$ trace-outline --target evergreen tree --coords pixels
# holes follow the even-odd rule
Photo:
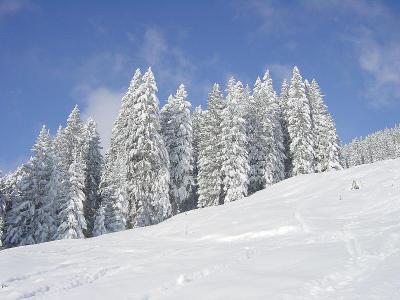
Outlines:
[[[158,223],[171,216],[171,205],[169,201],[169,160],[167,151],[160,131],[160,120],[157,95],[156,97],[157,88],[153,73],[150,68],[143,76],[139,96],[135,100],[133,113],[129,115],[128,126],[129,137],[126,141],[127,165],[127,177],[128,197],[130,204],[130,226],[134,227],[150,225]]]
[[[28,164],[22,166],[19,172],[20,176],[16,183],[11,196],[11,209],[6,213],[5,222],[5,233],[4,242],[6,247],[12,247],[33,244],[35,243],[33,225],[33,221],[35,210],[33,199],[32,188],[33,181],[32,180],[31,170],[28,161]]]
[[[194,200],[193,191],[194,182],[193,175],[192,121],[190,111],[191,104],[187,101],[187,93],[182,83],[176,93],[175,97],[170,96],[167,103],[161,111],[162,128],[164,139],[169,156],[170,164],[170,187],[169,191],[173,212],[176,213],[192,209]]]
[[[279,99],[281,109],[280,112],[280,121],[282,130],[283,146],[285,158],[284,163],[285,174],[285,178],[291,177],[291,167],[292,165],[290,151],[290,138],[288,130],[289,108],[289,92],[290,86],[285,78],[282,84],[281,91]]]
[[[208,111],[201,113],[201,122],[195,132],[199,132],[198,150],[198,174],[197,178],[198,184],[198,196],[199,194],[198,206],[201,207],[217,205],[223,203],[222,176],[222,145],[221,141],[222,133],[222,129],[221,125],[223,116],[222,114],[225,106],[225,102],[219,86],[218,84],[214,84],[212,90],[209,94],[208,101]]]
[[[301,174],[305,174],[314,172],[314,151],[311,114],[310,105],[306,96],[305,85],[303,80],[297,67],[294,67],[289,91],[288,108],[287,116],[288,132],[290,140],[290,155],[292,167],[291,168],[291,175],[294,176]]]
[[[139,95],[142,76],[140,69],[136,69],[127,91],[122,99],[121,108],[112,130],[110,148],[105,158],[104,167],[101,176],[100,188],[101,196],[101,205],[104,209],[105,217],[104,226],[108,232],[120,231],[127,228],[128,222],[129,208],[130,204],[128,200],[127,189],[127,156],[126,142],[134,132],[128,130],[129,120],[135,112],[134,106]]]
[[[332,118],[323,100],[318,83],[314,79],[309,87],[309,99],[311,107],[311,112],[313,123],[314,142],[315,160],[315,170],[318,172],[334,169],[341,169],[340,158],[340,149],[335,126]]]
[[[120,187],[121,181],[118,175],[115,171],[117,170],[113,164],[113,160],[110,157],[110,151],[105,156],[105,161],[101,178],[100,188],[101,196],[101,207],[104,207],[105,215],[104,225],[108,233],[109,232],[114,232],[118,231],[125,230],[127,225],[128,210],[129,210],[127,198],[125,198],[122,192],[123,187]]]
[[[67,182],[68,192],[65,198],[60,199],[60,205],[58,215],[58,227],[56,233],[56,239],[75,239],[84,238],[84,232],[87,228],[86,221],[84,215],[84,210],[85,194],[83,193],[85,176],[84,171],[85,166],[83,162],[82,152],[77,148],[73,153],[73,159],[68,171],[69,181]]]
[[[192,116],[192,129],[193,139],[192,143],[193,147],[193,162],[194,192],[194,207],[197,207],[199,204],[199,186],[198,182],[199,166],[199,151],[200,151],[199,147],[201,139],[201,129],[203,125],[204,113],[200,105],[194,109]]]
[[[105,210],[103,206],[101,205],[97,211],[95,218],[92,234],[92,236],[99,236],[104,234],[107,233],[107,229],[105,227]]]
[[[253,96],[249,104],[247,123],[247,129],[249,160],[250,169],[249,176],[249,193],[253,193],[264,188],[269,185],[284,179],[284,162],[285,156],[283,146],[283,141],[282,130],[280,120],[280,111],[275,91],[273,90],[272,81],[267,70],[262,81],[259,77],[254,85]]]
[[[221,170],[222,174],[222,180],[224,196],[223,195],[224,203],[238,200],[247,195],[248,173],[248,154],[246,150],[246,127],[244,117],[244,106],[246,102],[243,85],[239,80],[237,83],[233,77],[228,81],[227,90],[227,105],[222,114],[221,131],[222,166]]]
[[[84,203],[84,213],[88,228],[87,231],[86,236],[91,236],[94,224],[94,221],[97,209],[99,208],[100,202],[99,188],[101,176],[102,159],[100,141],[100,137],[97,131],[96,123],[90,118],[85,124],[83,129],[84,135],[84,144],[83,149],[84,153],[83,155],[85,167],[85,178],[84,193],[86,197],[86,201]]]
[[[57,187],[52,194],[56,197],[55,201],[57,218],[57,228],[54,239],[68,239],[83,238],[87,225],[84,216],[84,207],[86,200],[84,192],[85,182],[84,146],[83,139],[84,135],[82,122],[80,118],[80,112],[76,105],[67,120],[67,126],[63,129],[59,129],[54,143],[56,168],[54,177],[52,181]]]
[[[5,186],[5,177],[3,177],[2,172],[0,169],[0,249],[2,249],[3,245],[3,237],[4,227],[5,219],[4,221],[6,207],[6,203]]]
[[[35,211],[33,221],[33,233],[36,243],[50,241],[55,231],[56,223],[54,209],[51,194],[51,186],[50,188],[54,159],[53,161],[52,144],[49,132],[44,125],[33,147],[34,155],[30,161],[30,167],[32,179],[32,199],[34,203]]]

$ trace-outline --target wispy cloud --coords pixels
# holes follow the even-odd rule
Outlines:
[[[315,0],[305,0],[292,3],[288,10],[287,3],[280,1],[265,0],[236,1],[237,12],[247,18],[249,14],[259,19],[259,25],[254,33],[272,35],[276,34],[283,35],[288,39],[296,38],[296,33],[300,31],[305,32],[310,32],[322,25],[326,26],[328,24],[333,28],[335,41],[351,47],[349,50],[355,57],[361,72],[360,77],[365,76],[364,88],[367,92],[363,93],[367,103],[374,108],[388,107],[400,101],[400,33],[396,30],[388,30],[388,28],[400,28],[400,21],[396,15],[384,5],[384,2],[365,0],[350,0],[346,1],[334,0],[319,1]],[[284,73],[285,69],[276,64],[276,66],[270,66],[271,72]]]
[[[355,47],[358,54],[358,59],[360,67],[364,71],[370,76],[365,95],[367,96],[372,107],[380,108],[389,106],[400,101],[400,39],[382,42],[371,30],[365,29],[360,31],[357,35],[352,36],[351,40]]]
[[[158,86],[172,94],[181,83],[184,83],[189,89],[195,75],[196,68],[182,48],[169,42],[161,30],[152,27],[148,27],[141,36],[130,34],[128,37],[131,42],[141,46],[135,50],[136,56],[130,56],[121,52],[103,52],[95,54],[85,60],[85,63],[77,68],[78,80],[73,91],[74,98],[79,99],[83,106],[83,118],[92,117],[96,120],[104,149],[108,149],[113,123],[117,116],[121,103],[121,99],[129,81],[129,76],[133,74],[134,69],[140,66],[146,67],[151,66],[156,76]],[[126,78],[125,82],[121,82],[121,78]],[[199,88],[204,89],[201,83]],[[160,99],[162,103],[164,99]]]
[[[161,30],[153,27],[151,27],[146,29],[143,40],[143,46],[141,50],[141,54],[144,62],[153,67],[158,79],[163,85],[175,89],[181,82],[189,86],[191,85],[195,72],[197,68],[188,55],[184,52],[182,48],[169,42]]]
[[[270,70],[271,76],[278,81],[275,85],[276,87],[280,85],[280,84],[284,79],[288,79],[287,80],[291,78],[291,74],[292,72],[293,66],[287,64],[283,64],[276,63],[272,64],[265,67]]]
[[[0,16],[3,15],[8,15],[15,14],[26,9],[32,8],[32,4],[28,1],[20,0],[0,0]]]

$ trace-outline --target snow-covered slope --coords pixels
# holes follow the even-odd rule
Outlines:
[[[221,206],[202,209],[176,216],[156,226],[136,229],[85,240],[66,240],[0,251],[0,299],[20,299],[33,297],[49,299],[212,299],[363,299],[400,299],[400,160],[390,160],[337,172],[300,176],[284,181],[241,201]],[[360,184],[360,190],[351,190],[353,178]]]

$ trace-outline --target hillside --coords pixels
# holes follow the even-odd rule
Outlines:
[[[226,205],[201,209],[176,216],[158,225],[135,229],[85,240],[64,240],[0,251],[0,299],[20,299],[37,297],[42,299],[138,299],[142,300],[165,299],[298,299],[400,299],[400,159],[356,167],[342,171],[300,176],[288,179],[241,201],[233,202]],[[353,179],[359,184],[360,190],[351,190]]]

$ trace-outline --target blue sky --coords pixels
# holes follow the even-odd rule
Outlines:
[[[297,64],[305,78],[316,78],[326,98],[326,102],[335,119],[340,137],[344,142],[400,122],[400,1],[370,1],[364,0],[332,1],[256,1],[42,1],[0,0],[0,168],[8,171],[29,157],[31,147],[42,125],[46,124],[54,132],[60,123],[64,123],[66,118],[76,103],[80,106],[84,117],[93,116],[97,122],[105,145],[122,96],[135,69],[152,66],[158,84],[160,102],[164,103],[169,93],[173,93],[181,82],[186,84],[193,106],[205,105],[207,93],[214,81],[224,84],[231,74],[251,85],[268,67],[272,73],[275,88],[279,91],[281,80],[289,75],[292,67]]]

